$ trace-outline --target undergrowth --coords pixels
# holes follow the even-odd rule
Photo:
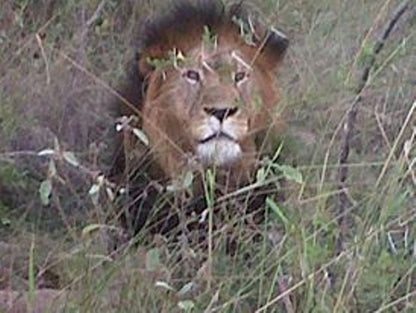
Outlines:
[[[292,45],[280,74],[288,109],[288,132],[283,141],[282,157],[267,163],[257,177],[259,185],[271,183],[284,197],[272,193],[265,201],[265,221],[259,224],[242,223],[241,215],[225,214],[220,227],[212,228],[209,235],[212,247],[182,238],[171,241],[159,235],[150,238],[145,234],[129,241],[120,229],[113,210],[114,188],[104,175],[111,166],[115,117],[109,113],[107,104],[113,102],[114,90],[125,78],[124,69],[134,53],[138,21],[157,10],[163,1],[49,1],[6,1],[0,13],[0,82],[0,312],[15,296],[19,305],[27,305],[44,312],[98,312],[414,312],[416,288],[415,255],[416,181],[415,76],[416,70],[415,7],[413,1],[377,59],[359,109],[348,164],[347,196],[350,204],[345,213],[346,230],[343,250],[338,251],[337,240],[340,234],[337,212],[339,190],[337,179],[341,134],[346,112],[354,98],[360,74],[373,43],[399,1],[302,1],[257,0],[254,5],[266,12],[270,21],[288,34]],[[231,255],[228,248],[230,237],[238,243]],[[21,298],[10,291],[25,292]]]

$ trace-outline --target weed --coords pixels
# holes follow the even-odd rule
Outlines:
[[[264,160],[257,174],[257,184],[273,190],[263,205],[267,212],[262,224],[251,223],[245,192],[257,193],[256,184],[236,192],[239,215],[230,212],[235,205],[224,205],[225,213],[218,219],[213,212],[218,200],[213,193],[213,172],[206,173],[205,196],[209,205],[209,249],[185,237],[169,242],[164,237],[141,234],[132,243],[120,235],[115,250],[108,249],[113,240],[106,230],[119,234],[119,225],[114,217],[111,186],[104,175],[111,166],[112,135],[117,121],[106,105],[115,94],[109,86],[116,86],[131,55],[130,48],[138,40],[137,24],[160,7],[165,1],[92,1],[25,1],[6,0],[0,16],[8,23],[0,23],[0,91],[0,290],[0,311],[10,303],[2,298],[7,290],[26,291],[31,304],[37,306],[41,298],[65,312],[406,312],[414,312],[416,278],[415,263],[415,134],[414,91],[416,43],[414,5],[386,43],[367,85],[358,114],[348,163],[349,175],[345,185],[349,204],[344,213],[346,229],[343,252],[336,251],[339,232],[336,199],[339,193],[337,180],[340,133],[362,68],[373,55],[372,43],[391,10],[400,1],[311,1],[256,0],[256,5],[267,13],[267,20],[287,32],[292,44],[281,75],[286,96],[288,136],[274,156]],[[66,157],[58,158],[38,154],[53,147],[56,138]],[[227,254],[230,237],[238,242],[233,255]],[[216,45],[216,39],[206,30],[206,44]],[[135,134],[145,145],[147,137],[137,129]],[[183,179],[185,187],[194,178],[189,175]],[[51,177],[51,160],[55,161]],[[178,62],[176,55],[170,62]]]

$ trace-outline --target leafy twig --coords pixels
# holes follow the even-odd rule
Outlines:
[[[338,179],[339,183],[338,188],[340,191],[338,201],[338,224],[340,228],[340,231],[337,243],[337,247],[338,253],[344,250],[344,237],[346,232],[345,217],[345,213],[349,202],[345,183],[348,177],[348,167],[344,165],[348,162],[351,140],[353,136],[357,112],[362,99],[362,94],[369,80],[371,70],[373,69],[377,55],[379,54],[391,32],[398,21],[408,8],[411,0],[407,0],[402,2],[397,8],[385,28],[380,38],[375,43],[371,54],[368,59],[368,62],[362,72],[356,91],[356,96],[350,107],[347,115],[347,119],[345,123],[339,162],[340,168],[339,167]]]

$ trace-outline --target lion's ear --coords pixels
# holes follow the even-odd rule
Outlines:
[[[238,26],[240,34],[243,34],[245,40],[256,47],[256,48],[261,50],[261,53],[265,56],[272,67],[277,65],[282,60],[289,45],[289,41],[286,35],[274,28],[269,26],[263,19],[261,13],[252,6],[250,6],[241,0],[235,3],[231,3],[228,8],[228,13],[231,18],[232,22]]]
[[[266,33],[263,40],[259,44],[264,46],[263,51],[266,57],[272,64],[274,66],[282,60],[284,56],[289,45],[289,41],[286,35],[279,31],[274,28],[270,28]]]

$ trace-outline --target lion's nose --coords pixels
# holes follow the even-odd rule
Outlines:
[[[221,108],[221,109],[205,107],[204,110],[207,114],[214,116],[221,122],[226,118],[234,115],[237,113],[238,109],[237,107],[229,108]]]

